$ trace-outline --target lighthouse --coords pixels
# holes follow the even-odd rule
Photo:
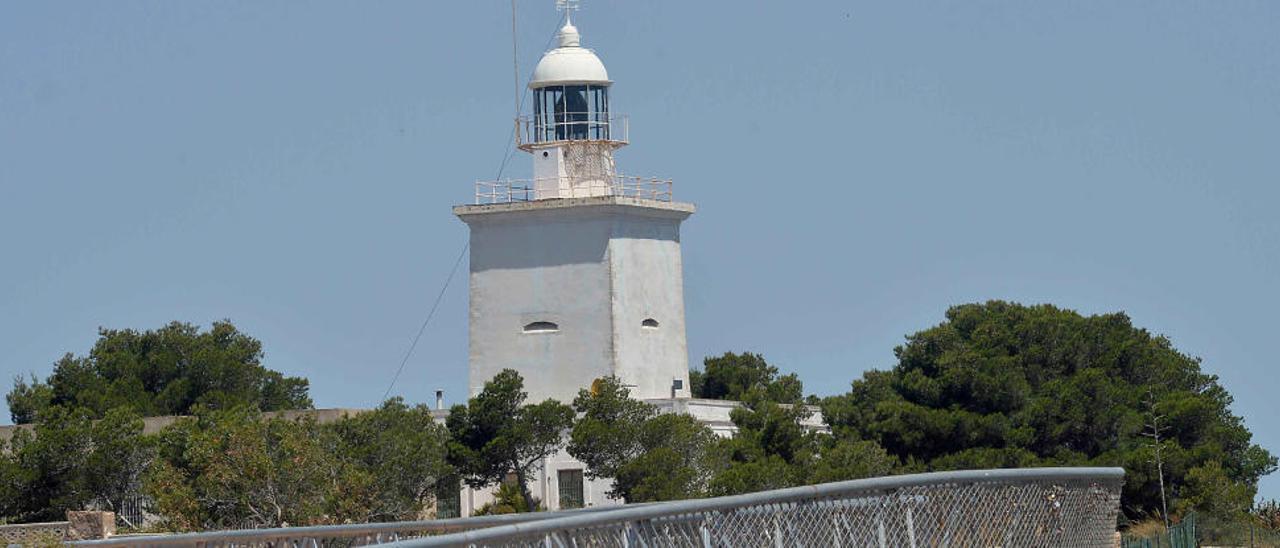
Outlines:
[[[476,183],[475,203],[454,207],[454,212],[470,229],[469,323],[469,390],[475,396],[495,374],[508,367],[522,374],[530,401],[554,398],[566,403],[596,378],[617,375],[637,399],[686,399],[689,391],[680,234],[681,223],[695,211],[694,205],[673,200],[671,180],[623,175],[617,168],[614,154],[629,143],[629,120],[611,110],[613,82],[597,54],[583,45],[583,36],[567,15],[552,50],[545,52],[529,79],[532,106],[516,120],[517,146],[532,157],[528,178]]]

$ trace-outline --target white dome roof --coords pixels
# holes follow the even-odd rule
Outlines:
[[[560,46],[545,53],[534,70],[529,88],[539,88],[557,84],[577,84],[590,83],[609,84],[608,74],[603,64],[593,51],[580,46],[580,35],[570,21],[558,32]]]

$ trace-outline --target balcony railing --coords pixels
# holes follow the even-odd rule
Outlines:
[[[534,201],[539,200],[612,196],[618,196],[668,202],[672,201],[672,181],[668,179],[647,178],[632,176],[616,175],[610,178],[597,178],[589,180],[574,180],[569,177],[538,179],[520,179],[480,182],[476,182],[475,204],[491,204]]]
[[[572,112],[558,114],[549,117],[523,116],[516,119],[517,144],[520,149],[529,150],[535,145],[567,141],[599,141],[611,143],[617,146],[626,145],[629,141],[629,120],[626,115],[604,114],[597,112]]]

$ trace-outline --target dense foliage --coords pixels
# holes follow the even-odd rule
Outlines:
[[[189,530],[276,527],[286,523],[297,525],[328,521],[317,517],[335,515],[337,501],[329,495],[334,491],[346,491],[346,485],[329,490],[330,481],[344,481],[336,459],[325,450],[320,426],[313,420],[295,422],[279,418],[266,418],[247,408],[212,411],[179,421],[160,436],[159,455],[148,473],[146,490],[153,498],[154,507],[173,529]]]
[[[728,465],[716,473],[711,483],[710,495],[727,495],[803,485],[889,475],[898,469],[898,462],[874,442],[822,433],[805,424],[813,412],[808,406],[780,404],[769,399],[764,390],[748,390],[741,407],[732,411],[731,417],[738,430],[738,434],[721,442],[728,455]]]
[[[527,508],[538,507],[527,487],[529,475],[544,458],[557,452],[563,446],[562,433],[571,426],[574,416],[572,408],[552,399],[526,406],[522,378],[515,370],[506,369],[487,382],[481,392],[469,400],[468,405],[453,405],[446,422],[451,437],[448,454],[449,461],[459,472],[469,486],[479,489],[501,483],[513,474]]]
[[[890,371],[869,371],[844,395],[827,399],[821,408],[839,438],[873,440],[912,469],[951,469],[1053,465],[1121,465],[1127,470],[1122,505],[1131,518],[1159,512],[1160,492],[1151,439],[1142,435],[1159,429],[1170,511],[1180,513],[1195,506],[1209,511],[1250,508],[1259,478],[1275,469],[1277,459],[1252,442],[1241,418],[1230,412],[1231,397],[1213,375],[1202,373],[1198,360],[1176,351],[1168,340],[1134,327],[1123,313],[1087,317],[1048,305],[1026,306],[996,301],[950,308],[944,323],[912,335],[895,352],[899,363]]]
[[[756,389],[763,391],[763,396],[771,401],[782,403],[799,403],[804,399],[803,385],[796,374],[779,375],[777,367],[768,364],[762,355],[746,352],[740,354],[728,352],[720,356],[704,358],[703,370],[690,370],[691,394],[697,398],[742,401],[749,390]]]
[[[820,402],[830,433],[812,427],[813,407],[795,375],[781,375],[757,353],[730,353],[707,359],[690,377],[695,396],[742,401],[730,414],[738,434],[723,438],[689,415],[662,413],[650,403],[634,400],[618,378],[598,379],[568,406],[552,400],[529,404],[519,373],[505,369],[440,425],[429,409],[390,399],[379,408],[323,424],[308,416],[293,421],[262,409],[310,405],[305,382],[262,369],[260,344],[223,322],[204,332],[180,323],[146,333],[104,330],[88,357],[64,359],[46,382],[18,380],[9,396],[15,414],[38,419],[0,448],[0,521],[57,520],[67,509],[118,509],[126,499],[144,493],[169,529],[188,530],[420,519],[437,493],[463,482],[476,489],[495,487],[495,502],[480,510],[492,513],[540,510],[528,488],[531,475],[545,458],[563,449],[586,464],[588,479],[611,478],[610,494],[634,502],[695,498],[928,470],[1061,465],[1123,466],[1127,472],[1121,507],[1130,518],[1153,517],[1161,507],[1155,448],[1159,448],[1170,512],[1263,524],[1279,524],[1277,505],[1253,505],[1258,478],[1276,469],[1276,458],[1253,442],[1241,419],[1230,411],[1231,397],[1197,362],[1118,314],[1085,317],[1060,308],[992,302],[950,308],[942,324],[908,336],[893,370],[867,372],[845,393]],[[144,435],[139,413],[190,413],[156,435]]]
[[[6,397],[13,421],[20,424],[42,421],[42,414],[51,406],[85,410],[95,418],[103,417],[112,408],[127,407],[144,416],[177,415],[190,414],[197,405],[209,408],[229,408],[245,406],[265,411],[309,408],[313,405],[308,395],[308,380],[286,376],[261,366],[262,351],[260,341],[239,332],[230,322],[215,322],[207,332],[189,324],[174,322],[159,329],[147,331],[101,329],[97,341],[87,356],[66,355],[55,363],[53,372],[44,382],[33,376],[29,382],[19,377]]]
[[[426,406],[407,407],[399,398],[386,401],[380,408],[323,425],[308,416],[297,420],[266,417],[249,408],[203,411],[168,428],[159,435],[158,457],[147,472],[145,490],[171,530],[198,530],[420,519],[437,484],[454,474],[445,461],[446,431],[433,420]]]
[[[400,398],[392,398],[374,412],[364,412],[332,424],[333,437],[327,440],[328,450],[343,461],[345,473],[351,474],[346,480],[363,496],[352,499],[353,507],[344,512],[353,522],[410,520],[420,516],[438,486],[455,484],[454,470],[447,462],[448,430],[436,421],[426,405],[407,406]]]
[[[596,380],[590,390],[581,390],[572,404],[580,415],[569,435],[568,452],[587,465],[586,476],[593,479],[614,478],[609,495],[634,502],[687,499],[705,496],[712,475],[720,466],[717,438],[711,430],[686,414],[660,414],[653,405],[630,398],[628,390],[616,376]]]
[[[660,414],[653,405],[632,399],[620,380],[610,377],[596,381],[590,391],[581,390],[573,405],[580,414],[569,436],[568,453],[588,465],[588,478],[613,478],[610,494],[634,502],[669,500],[743,493],[816,483],[886,475],[895,469],[896,460],[871,441],[837,439],[804,424],[813,411],[806,406],[772,402],[765,387],[757,386],[747,390],[743,407],[731,411],[731,418],[738,430],[737,436],[721,438],[691,416],[683,414]]]
[[[66,511],[93,507],[116,511],[127,496],[137,491],[141,484],[141,475],[150,457],[150,440],[142,435],[143,423],[135,414],[124,408],[109,411],[102,420],[94,421],[86,411],[55,408],[45,415],[45,420],[30,429],[17,429],[7,447],[0,447],[0,516],[16,522],[57,521],[62,519]]]

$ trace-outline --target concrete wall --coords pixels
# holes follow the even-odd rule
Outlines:
[[[608,303],[610,291],[607,258],[610,229],[607,219],[576,216],[564,219],[538,219],[524,215],[471,223],[470,326],[469,394],[476,395],[486,382],[503,369],[510,368],[521,372],[532,402],[552,397],[568,403],[584,384],[611,373],[612,337]],[[524,326],[534,322],[550,322],[559,326],[556,332],[524,333]]]
[[[688,362],[682,276],[682,263],[679,239],[679,220],[621,217],[615,219],[609,255],[612,286],[612,306],[615,372],[631,387],[632,396],[638,399],[689,396]],[[641,324],[646,320],[656,321],[657,327],[646,327]]]
[[[559,510],[564,509],[559,498],[559,470],[586,470],[585,464],[571,457],[564,448],[546,459],[539,468],[530,475],[529,486],[531,494],[538,499],[546,510]],[[624,504],[624,500],[611,498],[606,494],[612,484],[612,479],[599,479],[593,480],[584,476],[583,481],[584,507],[615,506]],[[461,517],[474,516],[477,509],[493,501],[493,494],[499,487],[495,485],[481,490],[474,490],[463,486],[461,493]]]
[[[685,391],[688,386],[679,232],[679,223],[694,211],[691,205],[612,196],[458,207],[453,210],[471,228],[470,319],[470,394],[477,394],[485,383],[505,367],[521,372],[531,401],[553,398],[568,402],[594,379],[615,373],[633,387],[633,397],[671,397],[672,380],[680,379]],[[525,333],[523,327],[533,322],[551,322],[559,325],[556,332]],[[642,331],[640,323],[650,316],[660,322],[657,330]]]

